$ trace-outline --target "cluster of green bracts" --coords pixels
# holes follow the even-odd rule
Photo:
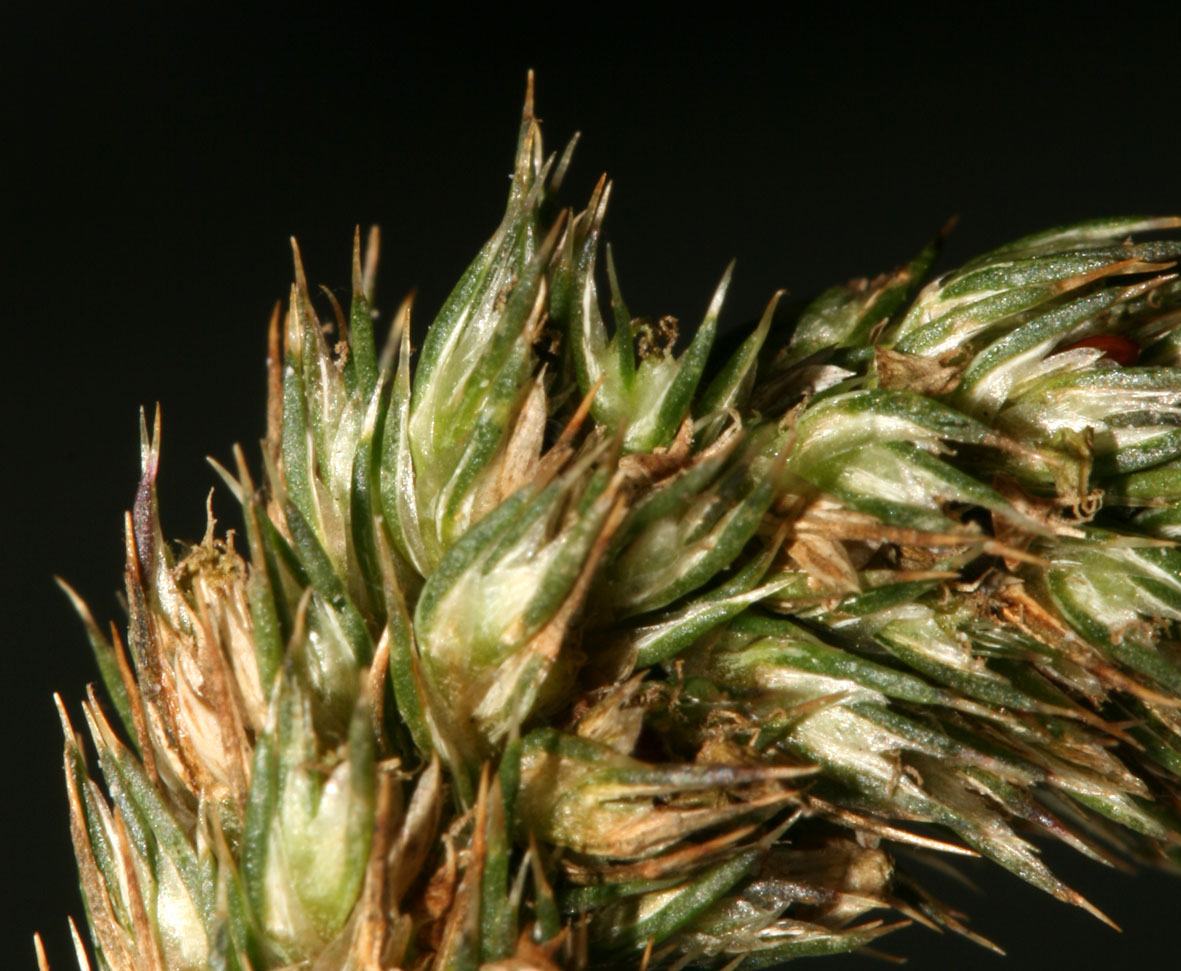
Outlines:
[[[729,268],[692,337],[681,340],[672,321],[631,317],[608,251],[609,315],[600,306],[596,262],[610,185],[601,181],[582,214],[560,211],[555,198],[572,153],[547,159],[528,103],[505,218],[438,314],[415,358],[407,303],[394,316],[383,351],[374,338],[375,237],[354,245],[352,306],[316,305],[298,259],[288,313],[272,322],[268,429],[257,486],[241,451],[223,476],[245,511],[246,558],[210,533],[177,559],[163,540],[155,500],[160,432],[144,429],[142,482],[127,523],[127,648],[82,612],[124,740],[92,695],[84,706],[107,791],[94,784],[63,706],[73,834],[99,967],[110,969],[597,967],[612,962],[753,968],[862,946],[893,928],[876,910],[975,936],[895,865],[885,847],[986,856],[1060,899],[1094,909],[1050,872],[1024,834],[1047,833],[1102,861],[1120,853],[1166,863],[1181,833],[1181,673],[1173,654],[1181,612],[1181,288],[1169,270],[1181,252],[1176,219],[1115,220],[1056,230],[999,249],[921,288],[939,241],[894,273],[826,291],[791,322],[776,316],[778,296],[727,359],[712,359]]]

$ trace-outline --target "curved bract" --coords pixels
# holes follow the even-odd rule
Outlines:
[[[728,359],[711,358],[732,270],[726,269],[694,336],[626,309],[613,261],[598,262],[610,185],[602,180],[583,213],[560,210],[557,194],[571,155],[545,156],[529,93],[506,214],[412,354],[408,302],[391,316],[384,351],[374,338],[376,235],[354,245],[352,306],[314,301],[300,260],[286,316],[273,320],[268,432],[254,473],[241,449],[221,475],[243,508],[247,534],[239,551],[212,531],[196,546],[165,544],[155,497],[161,430],[143,427],[142,480],[127,520],[126,635],[104,633],[75,594],[110,700],[82,703],[104,785],[96,783],[62,703],[72,833],[98,966],[105,969],[579,968],[608,966],[756,968],[863,946],[910,919],[976,936],[895,863],[889,848],[986,857],[1063,901],[1095,910],[1044,863],[1031,836],[1051,836],[1100,861],[1122,856],[1171,865],[1181,833],[1181,552],[1181,291],[1172,268],[1181,251],[1177,218],[1106,220],[1027,237],[926,283],[939,239],[894,273],[827,290],[787,329],[774,321],[777,296]]]

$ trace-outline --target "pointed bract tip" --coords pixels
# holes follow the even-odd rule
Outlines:
[[[65,705],[60,693],[54,691],[53,696],[54,703],[58,713],[65,739],[68,745],[77,746],[77,738],[70,719]]]
[[[566,146],[553,172],[550,182],[552,193],[556,194],[560,189],[572,160],[574,150],[579,139],[579,134],[575,133]]]
[[[233,448],[233,452],[235,464],[242,487],[248,497],[253,497],[254,491],[254,485],[245,456],[243,449],[239,444],[235,444]]]
[[[352,264],[352,285],[354,298],[364,293],[364,282],[361,258],[360,224],[355,226],[353,243]]]
[[[72,917],[68,917],[68,921],[69,925],[79,971],[91,971],[91,966],[80,934]]]
[[[1116,931],[1122,933],[1122,928],[1102,911],[1081,895],[1072,890],[1068,890],[1069,901],[1092,915]]]
[[[375,224],[370,227],[364,251],[362,280],[363,284],[363,291],[367,302],[372,305],[375,293],[377,267],[379,260],[381,235],[379,226]]]
[[[82,617],[85,622],[93,623],[92,616],[85,602],[73,587],[63,578],[59,575],[54,575],[53,579],[56,584],[66,595],[69,599],[76,612]]]
[[[148,428],[145,409],[141,404],[139,411],[140,448],[141,458],[141,473],[154,477],[157,467],[160,448],[162,417],[162,409],[159,401],[155,406],[151,431]]]
[[[525,100],[523,110],[523,116],[526,120],[530,120],[534,118],[534,71],[531,67],[527,72],[527,76]]]
[[[300,249],[296,238],[293,235],[290,239],[292,249],[296,290],[300,296],[306,300],[309,299],[309,294],[305,272]]]
[[[720,314],[732,277],[737,262],[733,258],[728,264],[711,298],[706,314],[705,325],[716,325],[717,318]]]
[[[282,300],[276,300],[272,308],[271,314],[268,320],[268,338],[270,339],[272,335],[277,335],[281,318]],[[277,336],[275,339],[275,346],[277,349]]]
[[[590,220],[590,225],[588,237],[588,244],[593,245],[593,241],[600,231],[612,190],[613,184],[604,172],[597,181],[587,208]]]
[[[233,475],[213,456],[206,456],[207,463],[211,466],[241,505],[247,500],[247,495],[241,483],[234,479]],[[239,446],[235,446],[236,451],[240,451]]]

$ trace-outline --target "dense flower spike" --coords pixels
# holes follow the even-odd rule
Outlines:
[[[889,849],[986,857],[1057,898],[1101,914],[1049,870],[1031,837],[1052,837],[1101,862],[1125,856],[1169,866],[1181,841],[1181,551],[1181,286],[1175,275],[1181,218],[1105,220],[1026,237],[925,284],[941,240],[890,274],[826,290],[789,326],[775,318],[779,294],[726,360],[711,360],[732,269],[726,269],[695,335],[678,335],[672,319],[631,317],[610,252],[599,258],[610,185],[602,179],[583,213],[560,211],[556,197],[571,156],[545,157],[529,90],[506,214],[413,353],[408,301],[390,319],[384,351],[374,338],[377,235],[354,240],[352,305],[313,293],[298,255],[288,311],[272,320],[268,419],[259,475],[240,449],[222,476],[245,512],[242,554],[213,528],[194,547],[165,544],[156,502],[161,427],[143,428],[141,483],[127,518],[126,635],[105,634],[73,591],[109,697],[110,716],[92,691],[82,707],[104,786],[92,780],[84,745],[61,702],[71,829],[99,969],[545,969],[605,966],[756,968],[864,946],[911,919],[982,940],[908,875]]]

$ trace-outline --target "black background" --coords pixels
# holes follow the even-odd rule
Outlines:
[[[261,433],[266,317],[290,282],[289,235],[299,236],[310,279],[346,291],[353,225],[379,223],[384,233],[378,304],[388,311],[414,286],[419,325],[428,320],[501,215],[527,68],[537,69],[537,107],[551,149],[583,132],[565,198],[581,205],[602,170],[616,181],[607,227],[631,310],[697,321],[728,259],[739,260],[724,319],[733,325],[753,319],[778,286],[801,297],[847,277],[877,273],[907,258],[954,212],[961,215],[945,264],[1046,225],[1093,216],[1180,210],[1178,10],[1116,9],[1115,20],[970,9],[939,15],[748,16],[730,4],[705,20],[596,9],[505,13],[473,25],[457,12],[428,25],[401,8],[310,15],[292,7],[264,15],[177,8],[167,16],[126,6],[102,12],[71,5],[4,6],[2,40],[3,250],[4,554],[2,830],[6,964],[32,968],[31,933],[42,930],[56,969],[72,966],[64,914],[80,915],[60,772],[60,738],[50,692],[60,690],[77,720],[84,684],[95,676],[81,629],[50,577],[65,575],[103,619],[119,615],[113,594],[121,582],[121,518],[137,481],[137,407],[163,404],[162,508],[166,533],[195,540],[203,532],[205,495],[216,481],[203,456],[227,459],[233,441],[252,447]],[[1057,870],[1125,928],[1123,935],[982,865],[965,867],[984,892],[949,887],[946,894],[1011,953],[1006,961],[946,935],[911,929],[883,942],[918,968],[1128,967],[1166,961],[1181,882],[1157,872],[1128,877],[1048,851]],[[232,525],[233,505],[219,488],[214,510]],[[874,966],[869,958],[827,959],[829,968]]]

